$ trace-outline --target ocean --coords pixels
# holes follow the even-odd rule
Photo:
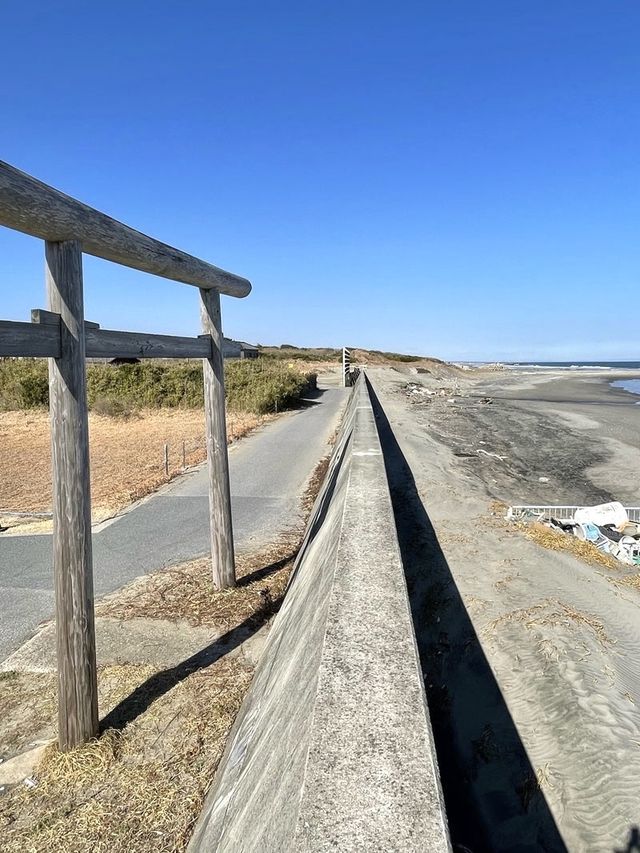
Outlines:
[[[548,369],[575,369],[616,371],[617,370],[640,370],[640,361],[634,361],[599,361],[585,362],[578,361],[574,362],[539,362],[535,363],[521,362],[506,363],[505,366],[510,367],[537,369],[541,370]],[[617,380],[610,383],[612,387],[619,388],[640,396],[640,379],[631,378],[629,379]]]
[[[542,369],[548,368],[561,369],[606,369],[611,370],[622,369],[627,370],[631,369],[636,370],[640,370],[640,361],[597,361],[554,362],[505,362],[505,366],[537,368]]]
[[[640,379],[629,379],[627,380],[620,380],[612,382],[611,385],[613,387],[620,388],[633,394],[640,395]]]

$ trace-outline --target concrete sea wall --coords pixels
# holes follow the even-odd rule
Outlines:
[[[276,618],[190,846],[191,852],[216,851],[223,853],[288,851],[446,851],[450,847],[439,777],[383,458],[366,382],[361,374],[354,388],[323,488],[318,496],[282,609]]]

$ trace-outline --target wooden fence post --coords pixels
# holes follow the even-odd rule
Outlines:
[[[59,745],[62,750],[68,750],[98,734],[98,714],[92,560],[88,425],[86,388],[82,261],[82,247],[78,241],[47,242],[45,246],[48,309],[61,315],[61,339],[60,358],[49,358],[50,414],[51,428],[53,496],[53,556],[56,608],[59,715]]]
[[[223,341],[219,291],[200,289],[201,303],[202,330],[211,337],[212,348],[211,359],[203,359],[205,421],[209,479],[209,494],[213,581],[219,589],[234,587],[236,583],[227,446],[223,354]]]

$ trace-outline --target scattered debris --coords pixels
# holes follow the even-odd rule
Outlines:
[[[410,382],[403,386],[402,391],[411,402],[418,403],[429,402],[433,397],[447,398],[447,403],[456,403],[456,397],[463,397],[464,395],[458,386],[442,387],[434,389],[428,388],[420,384]]]
[[[609,554],[619,561],[627,565],[640,567],[640,507],[625,507],[620,503],[616,501],[592,507],[544,506],[513,506],[508,509],[506,516],[507,520],[516,521],[545,526],[559,533],[570,535],[583,542],[588,543],[604,554]]]
[[[479,454],[498,459],[500,461],[505,461],[507,458],[507,456],[487,451],[483,449],[478,449],[477,452]]]

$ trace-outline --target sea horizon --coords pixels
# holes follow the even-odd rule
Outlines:
[[[597,359],[585,361],[580,360],[564,361],[510,361],[494,359],[495,360],[469,361],[453,361],[454,364],[466,364],[472,366],[479,366],[496,364],[516,368],[524,367],[534,369],[590,369],[613,370],[640,370],[640,360],[620,360],[610,361]]]
[[[507,366],[570,369],[640,369],[640,361],[636,360],[619,360],[611,361],[594,359],[586,361],[577,360],[571,361],[516,361],[502,362]]]

